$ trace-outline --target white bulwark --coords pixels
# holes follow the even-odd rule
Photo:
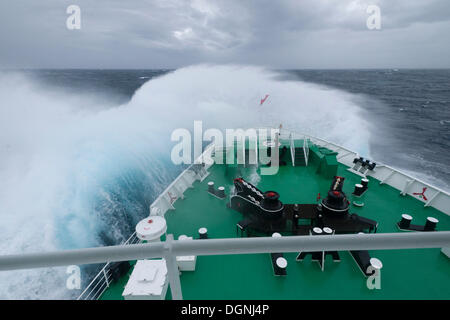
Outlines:
[[[376,161],[377,165],[375,169],[367,171],[363,176],[370,176],[378,180],[380,184],[386,184],[400,191],[400,194],[404,196],[408,195],[422,202],[425,207],[431,206],[442,212],[450,216],[450,194],[445,191],[420,180],[413,177],[396,169]],[[288,131],[283,135],[291,134],[294,139],[308,139],[313,143],[321,147],[325,147],[338,153],[337,157],[337,161],[351,168],[353,165],[353,159],[358,158],[359,154],[346,148],[320,138],[302,134],[296,133],[292,131]]]
[[[127,284],[122,294],[125,300],[164,300],[165,298],[168,286],[167,271],[166,263],[164,259],[159,259],[155,260],[139,260],[136,264]]]

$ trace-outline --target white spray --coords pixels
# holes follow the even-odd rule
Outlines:
[[[100,234],[105,234],[119,242],[126,236],[122,224],[132,224],[140,218],[120,213],[121,203],[125,198],[131,207],[136,185],[148,188],[148,202],[173,178],[175,170],[170,163],[170,132],[176,128],[192,128],[194,120],[202,120],[204,128],[229,128],[265,125],[283,126],[331,140],[367,154],[369,133],[357,129],[367,125],[359,113],[361,109],[353,102],[350,95],[343,92],[298,81],[281,81],[274,72],[255,67],[229,66],[194,66],[181,69],[145,83],[127,104],[108,109],[74,93],[69,94],[46,89],[38,89],[23,76],[0,76],[0,254],[43,251],[102,245]],[[65,289],[65,267],[39,270],[4,272],[0,274],[0,298],[73,298],[77,293]],[[132,210],[145,212],[147,204],[136,203]],[[262,106],[259,102],[266,94],[270,95]]]

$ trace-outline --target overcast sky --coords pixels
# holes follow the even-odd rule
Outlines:
[[[136,1],[114,0],[0,0],[0,68],[174,68],[199,63],[232,63],[262,65],[275,68],[450,68],[450,0],[223,0],[158,0]],[[73,3],[81,8],[81,30],[69,30],[66,26],[67,15],[66,10]],[[370,15],[366,12],[368,5],[378,5],[381,10],[381,30],[369,30],[365,22]]]

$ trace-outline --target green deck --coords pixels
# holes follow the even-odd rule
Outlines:
[[[371,251],[371,255],[380,259],[383,263],[380,290],[369,290],[366,285],[366,280],[348,252],[340,252],[341,262],[326,261],[324,272],[308,258],[302,262],[295,262],[296,253],[285,254],[288,264],[286,277],[274,277],[269,254],[259,254],[198,257],[195,272],[182,272],[181,282],[184,299],[450,299],[450,260],[437,249],[417,249],[415,250],[397,250]],[[168,224],[168,233],[173,233],[176,239],[181,234],[197,237],[197,230],[201,227],[207,227],[209,238],[227,238],[236,237],[236,223],[242,219],[242,215],[226,207],[226,200],[221,200],[207,193],[207,182],[214,181],[216,186],[226,186],[227,195],[232,185],[232,179],[225,176],[224,166],[216,165],[210,168],[210,175],[202,182],[194,182],[194,188],[185,191],[185,199],[175,202],[176,210],[168,211],[165,216]],[[369,189],[365,197],[365,206],[361,208],[352,206],[350,212],[379,221],[378,233],[399,232],[396,225],[402,213],[413,215],[415,223],[424,223],[427,216],[433,216],[439,219],[438,230],[450,230],[450,217],[430,207],[424,208],[423,203],[409,196],[401,196],[399,191],[387,185],[380,185],[378,180],[370,178]],[[281,201],[285,203],[315,203],[318,192],[326,195],[332,180],[316,173],[314,166],[304,167],[293,167],[289,165],[280,167],[278,174],[273,176],[262,176],[257,188],[264,190],[275,190],[279,192]],[[344,191],[350,196],[355,183],[359,183],[360,177],[347,171],[344,165],[338,163],[338,175],[346,177]],[[111,285],[101,298],[106,299],[122,299],[121,295],[129,276],[125,276],[117,283]],[[249,173],[242,175],[247,179]]]

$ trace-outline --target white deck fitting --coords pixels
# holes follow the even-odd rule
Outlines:
[[[194,255],[191,255],[187,256],[177,256],[176,258],[178,266],[180,271],[195,271],[196,262],[196,258],[198,258]],[[178,240],[187,241],[193,240],[193,237],[188,237],[185,235],[180,235],[178,239]]]
[[[141,240],[145,240],[150,242],[155,241],[160,241],[160,237],[166,233],[167,227],[166,221],[163,217],[159,216],[150,216],[140,221],[136,226],[136,233],[137,237]]]
[[[127,300],[161,300],[165,299],[168,285],[166,261],[162,258],[157,260],[141,260],[137,261],[123,292],[123,297]]]
[[[377,270],[380,270],[383,266],[382,262],[378,259],[376,258],[371,258],[370,261],[370,265]]]
[[[276,265],[280,268],[284,269],[286,268],[288,264],[287,260],[283,257],[278,257],[276,261]]]

